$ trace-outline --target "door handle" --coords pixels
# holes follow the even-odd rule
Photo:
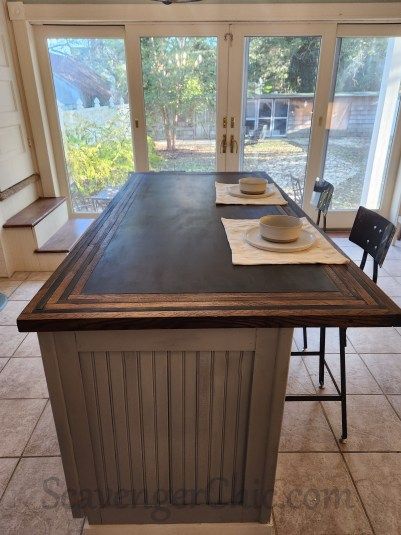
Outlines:
[[[220,152],[224,154],[226,153],[227,147],[227,135],[225,134],[224,133],[220,144]]]
[[[236,140],[235,139],[234,135],[231,135],[230,138],[230,153],[238,153],[238,144]]]

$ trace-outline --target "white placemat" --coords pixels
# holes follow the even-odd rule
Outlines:
[[[287,201],[283,197],[279,191],[274,184],[270,184],[269,187],[274,189],[274,192],[272,196],[261,198],[244,198],[232,196],[227,189],[235,184],[226,184],[215,182],[216,191],[216,204],[246,205],[286,205]]]
[[[349,259],[336,250],[315,227],[308,222],[306,218],[301,219],[304,229],[316,234],[316,242],[310,249],[303,251],[287,253],[280,253],[261,250],[254,247],[247,243],[244,238],[245,232],[251,227],[259,224],[259,219],[244,219],[246,220],[221,218],[232,253],[232,264],[237,265],[285,264],[344,264],[349,262]]]

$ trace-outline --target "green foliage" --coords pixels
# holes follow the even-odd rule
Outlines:
[[[180,119],[185,122],[190,123],[195,113],[209,110],[213,113],[216,103],[216,38],[194,37],[152,37],[141,39],[142,66],[145,103],[147,115],[147,123],[149,131],[157,131],[162,127],[169,151],[175,149],[176,130]]]
[[[272,92],[282,93],[313,92],[316,80],[320,45],[320,39],[316,37],[251,37],[249,41],[248,86],[248,96],[251,97],[256,93],[268,94]]]
[[[249,43],[248,86],[248,96],[251,97],[256,93],[268,94],[272,92],[281,93],[313,93],[315,89],[320,50],[320,37],[251,37]],[[336,88],[336,92],[354,92],[379,91],[387,48],[389,42],[387,38],[358,37],[354,38],[342,38],[341,43]]]
[[[382,79],[382,75],[385,61],[388,43],[388,38],[356,37],[358,38],[343,38],[341,43],[340,56],[336,86],[336,92],[352,92],[379,91]]]
[[[125,182],[128,173],[134,169],[131,135],[128,114],[116,111],[106,123],[100,124],[82,117],[64,128],[66,157],[69,174],[73,178],[76,189],[82,196],[91,196],[108,186],[120,186]],[[149,157],[152,165],[156,166],[160,165],[160,158],[156,153],[153,140],[149,138]]]

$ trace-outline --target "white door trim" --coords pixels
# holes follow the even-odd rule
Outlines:
[[[349,3],[330,3],[254,4],[238,4],[234,3],[214,4],[196,4],[165,6],[158,4],[61,4],[26,4],[17,1],[8,3],[9,14],[11,20],[26,20],[32,23],[49,23],[70,24],[87,22],[92,24],[140,22],[194,22],[199,23],[204,21],[223,22],[231,21],[252,22],[314,21],[351,22],[401,22],[401,2]]]

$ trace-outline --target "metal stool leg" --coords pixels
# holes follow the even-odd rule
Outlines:
[[[303,347],[304,351],[306,349],[308,344],[307,341],[307,328],[305,327],[301,328],[303,329]]]
[[[323,328],[320,328],[320,337],[319,358],[319,388],[322,389],[324,388],[324,378],[325,356],[325,346],[326,328],[321,327]]]
[[[342,434],[340,440],[341,443],[346,443],[347,439],[347,417],[346,394],[346,373],[345,358],[346,336],[346,328],[339,328],[340,348],[340,363],[341,385],[341,405],[342,427]]]

